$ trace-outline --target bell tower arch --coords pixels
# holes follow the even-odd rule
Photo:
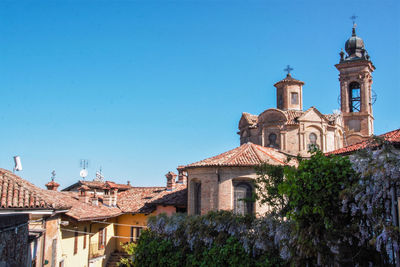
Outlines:
[[[343,117],[345,132],[345,136],[348,145],[358,142],[370,137],[374,133],[373,120],[374,122],[372,107],[372,73],[375,69],[365,48],[363,40],[355,34],[356,25],[353,23],[352,35],[345,43],[346,56],[342,50],[340,53],[340,62],[334,66],[339,70],[340,92],[340,106]]]

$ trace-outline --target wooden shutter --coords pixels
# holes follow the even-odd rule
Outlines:
[[[99,230],[99,235],[98,244],[98,248],[99,250],[102,249],[103,239],[103,232],[104,228],[103,228]]]
[[[107,241],[107,228],[104,228],[104,237],[103,244],[103,248],[105,248]]]
[[[74,241],[74,254],[77,254],[78,246],[78,232],[75,232]]]
[[[87,227],[85,227],[84,230],[85,233],[83,237],[84,241],[83,239],[83,249],[86,249],[87,243],[86,244],[87,240],[87,236],[86,231],[87,233]]]

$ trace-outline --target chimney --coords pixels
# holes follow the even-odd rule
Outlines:
[[[117,206],[117,202],[118,188],[115,188],[111,190],[112,194],[113,206]]]
[[[178,181],[177,183],[183,184],[187,184],[187,172],[184,168],[184,166],[178,166],[177,171],[178,169]]]
[[[103,188],[104,190],[103,200],[103,204],[107,205],[108,206],[115,206],[117,201],[117,195],[118,189],[114,183],[112,182],[107,181],[104,186]]]
[[[167,191],[171,191],[174,190],[175,186],[176,186],[176,182],[175,180],[177,175],[171,171],[166,174],[167,182]]]
[[[88,186],[84,185],[82,185],[82,186],[78,188],[79,194],[78,199],[79,197],[79,201],[86,203],[89,203],[90,196],[89,198],[88,191],[91,189]]]
[[[57,190],[59,186],[59,184],[54,181],[50,181],[52,182],[48,182],[45,186],[47,187],[47,190],[57,191]]]
[[[56,173],[54,169],[51,173],[52,174],[51,181],[46,184],[45,186],[46,186],[48,190],[57,191],[57,190],[59,186],[59,184],[54,181],[55,179]],[[16,159],[16,166],[18,165]],[[20,166],[20,161],[19,164]],[[22,171],[22,166],[21,169]],[[19,160],[19,157],[18,158]]]
[[[91,200],[92,205],[98,206],[98,197],[96,193],[96,190],[94,190],[94,193],[92,197],[90,198]]]

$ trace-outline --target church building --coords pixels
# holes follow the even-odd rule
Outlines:
[[[213,210],[232,210],[237,213],[242,214],[250,213],[261,214],[269,209],[257,203],[244,203],[243,199],[251,196],[254,189],[251,181],[257,176],[254,167],[262,163],[277,164],[297,164],[293,161],[287,162],[288,155],[306,157],[310,156],[310,148],[317,146],[322,152],[329,152],[367,139],[373,135],[372,88],[372,73],[375,69],[365,48],[363,40],[356,35],[356,26],[354,23],[351,36],[345,43],[345,53],[341,50],[339,63],[334,66],[339,70],[340,92],[340,111],[333,114],[323,114],[314,106],[303,111],[303,87],[305,83],[291,76],[291,67],[287,67],[287,76],[283,79],[274,84],[276,91],[276,107],[267,109],[259,115],[255,115],[244,112],[239,122],[240,146],[217,156],[184,166],[188,176],[188,214],[203,214]]]

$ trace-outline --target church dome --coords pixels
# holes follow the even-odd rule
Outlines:
[[[346,60],[367,59],[367,52],[366,52],[364,43],[362,39],[356,35],[355,29],[355,25],[354,24],[352,31],[352,36],[346,41],[345,46],[345,51],[346,51],[348,55],[346,58]]]

